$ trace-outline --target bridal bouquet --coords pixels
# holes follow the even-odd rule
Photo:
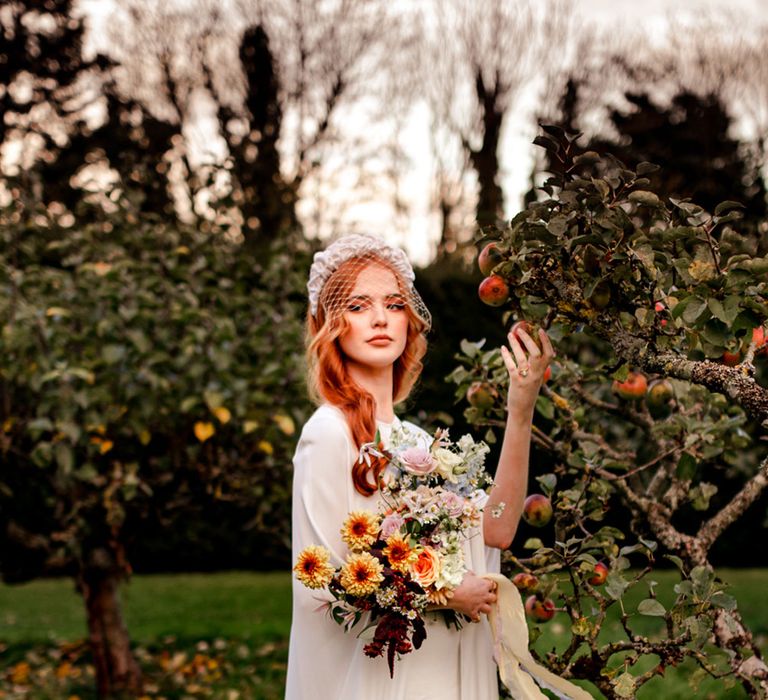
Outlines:
[[[389,445],[385,449],[377,432],[376,441],[362,446],[359,459],[368,463],[374,457],[384,459],[387,464],[380,479],[380,505],[377,513],[365,510],[349,513],[341,528],[342,538],[349,550],[346,562],[336,569],[330,563],[330,552],[322,546],[308,546],[299,556],[294,570],[299,581],[309,588],[327,588],[334,598],[328,605],[331,617],[348,631],[368,612],[373,637],[364,647],[364,653],[371,657],[387,656],[391,677],[396,656],[418,649],[426,636],[423,614],[429,605],[445,605],[465,574],[463,543],[480,524],[479,498],[492,481],[483,466],[489,447],[465,434],[457,443],[450,442],[447,430],[438,430],[430,445],[420,444],[418,435],[404,426],[393,429]],[[460,622],[452,611],[446,610],[448,624]]]

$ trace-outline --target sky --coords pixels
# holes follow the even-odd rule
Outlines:
[[[375,186],[368,186],[365,192],[356,190],[355,173],[351,171],[346,179],[317,181],[306,187],[311,196],[299,204],[299,215],[303,218],[309,235],[323,235],[330,230],[330,213],[324,228],[314,224],[324,218],[313,209],[312,193],[323,192],[325,211],[343,208],[342,227],[348,231],[356,230],[378,233],[392,243],[403,246],[415,265],[425,265],[431,260],[440,229],[440,222],[430,203],[431,164],[428,149],[430,121],[426,107],[417,105],[404,123],[400,139],[410,161],[410,169],[399,178],[398,193],[406,205],[406,213],[393,211],[391,193],[377,193]],[[696,19],[706,13],[728,11],[758,20],[755,24],[768,21],[768,0],[573,0],[575,14],[580,21],[602,27],[624,26],[642,30],[650,39],[662,42],[668,18],[672,12],[678,20]],[[536,134],[536,127],[523,105],[507,119],[502,139],[501,178],[508,205],[505,213],[510,219],[520,207],[523,193],[528,189],[534,151],[531,142]],[[217,127],[211,104],[207,108],[203,101],[185,132],[191,140],[210,152],[218,147],[211,131]],[[96,45],[105,35],[102,30],[115,0],[81,0],[81,7],[91,17]],[[345,128],[352,133],[358,120],[352,115],[345,117]],[[178,6],[183,6],[186,0],[174,0]],[[366,124],[359,127],[364,135]],[[224,148],[220,138],[218,148]]]

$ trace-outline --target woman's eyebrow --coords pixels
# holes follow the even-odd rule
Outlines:
[[[374,297],[368,294],[354,294],[349,296],[349,300],[359,299],[360,300],[370,300]],[[401,293],[397,292],[392,292],[383,295],[379,298],[385,299],[389,299],[394,298],[403,299],[405,298]]]

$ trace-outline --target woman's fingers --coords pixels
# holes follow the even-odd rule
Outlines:
[[[538,331],[540,339],[542,343],[542,347],[544,354],[549,360],[555,357],[556,353],[551,343],[551,341],[547,333],[543,329],[539,328]]]
[[[531,336],[526,331],[524,328],[520,328],[515,331],[515,335],[521,340],[531,357],[538,357],[542,354],[541,350]]]
[[[513,353],[516,365],[519,368],[527,365],[527,357],[519,339],[513,331],[508,334],[509,343]]]

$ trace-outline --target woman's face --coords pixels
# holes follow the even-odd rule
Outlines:
[[[380,368],[392,365],[404,351],[407,342],[408,316],[406,309],[406,301],[400,291],[394,273],[386,268],[374,264],[366,267],[359,274],[345,306],[344,314],[349,326],[339,339],[340,346],[349,361],[369,368]]]

